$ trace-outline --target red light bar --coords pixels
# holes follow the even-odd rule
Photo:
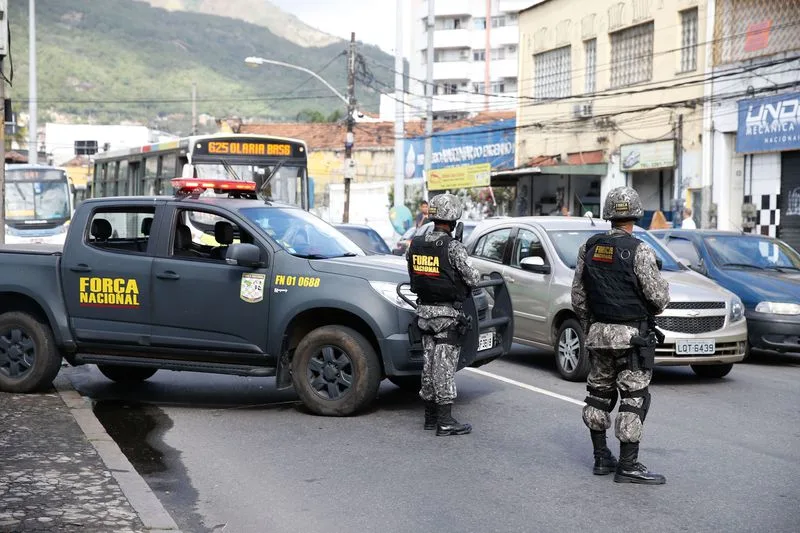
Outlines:
[[[256,183],[251,181],[229,180],[225,180],[213,179],[203,180],[183,178],[175,178],[171,180],[172,186],[177,189],[182,190],[209,189],[229,190],[240,191],[256,191]]]

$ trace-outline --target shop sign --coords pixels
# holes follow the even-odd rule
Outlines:
[[[621,170],[625,172],[640,171],[665,168],[674,168],[676,164],[675,157],[675,144],[673,139],[663,141],[623,145],[620,147],[621,153]]]
[[[481,163],[483,164],[461,166],[434,170],[431,170],[427,183],[428,189],[432,191],[447,190],[452,190],[464,188],[485,187],[490,186],[491,172],[491,163]]]
[[[742,100],[738,102],[738,127],[736,145],[736,152],[745,153],[796,150],[800,149],[800,93],[792,93],[760,98]]]

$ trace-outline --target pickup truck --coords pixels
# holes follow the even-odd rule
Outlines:
[[[305,406],[315,414],[341,416],[357,413],[373,401],[384,378],[404,388],[418,387],[422,365],[421,346],[410,341],[409,331],[415,295],[409,292],[406,262],[392,256],[368,256],[336,229],[307,211],[260,199],[236,182],[178,183],[175,197],[115,197],[84,200],[76,210],[64,244],[0,246],[0,392],[30,392],[50,386],[64,359],[71,365],[95,364],[109,380],[130,383],[146,380],[160,369],[265,377],[274,376],[279,390],[293,386]],[[513,320],[505,286],[499,274],[483,282],[464,306],[476,325],[465,338],[461,366],[479,366],[505,354],[510,348]],[[486,287],[493,292],[494,305],[488,310]]]

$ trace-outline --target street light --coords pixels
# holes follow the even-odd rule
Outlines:
[[[306,73],[312,76],[318,80],[331,90],[335,95],[347,105],[349,104],[348,99],[338,91],[330,84],[316,73],[306,68],[300,66],[279,61],[262,58],[261,57],[249,56],[244,61],[248,66],[255,67],[267,64],[285,67],[301,71]]]

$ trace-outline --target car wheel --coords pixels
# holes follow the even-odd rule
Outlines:
[[[583,381],[587,378],[589,371],[589,363],[584,344],[584,335],[579,323],[576,319],[569,318],[563,322],[559,330],[554,348],[557,368],[562,377],[569,381]]]
[[[158,369],[152,368],[109,365],[98,365],[99,371],[106,377],[114,382],[123,383],[138,383],[146,380],[154,375]]]
[[[345,416],[353,414],[364,408],[373,401],[377,394],[381,379],[381,366],[375,351],[372,346],[361,334],[350,328],[339,326],[324,326],[311,331],[301,341],[295,351],[292,363],[292,379],[295,389],[306,407],[316,414],[328,416]]]
[[[701,377],[708,378],[721,378],[727,375],[733,369],[733,363],[726,364],[704,365],[690,365],[695,374]]]
[[[421,388],[421,375],[412,375],[410,376],[389,376],[387,379],[396,386],[404,391],[418,393]]]
[[[0,315],[0,392],[23,393],[35,392],[51,386],[61,366],[61,357],[57,349],[49,326],[42,323],[28,313],[20,312],[10,312]]]

